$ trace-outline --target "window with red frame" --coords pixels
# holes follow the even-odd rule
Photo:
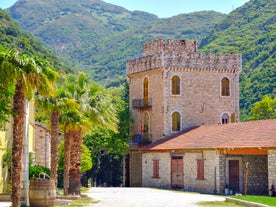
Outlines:
[[[200,159],[198,160],[197,161],[197,180],[204,180],[204,159]]]
[[[153,160],[153,178],[160,178],[159,175],[159,160]]]

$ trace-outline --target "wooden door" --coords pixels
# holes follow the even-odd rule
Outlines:
[[[233,190],[233,192],[240,192],[239,185],[239,160],[229,160],[229,185]]]
[[[173,156],[171,159],[171,184],[172,188],[183,188],[184,186],[184,180],[183,163],[183,157],[181,156]]]

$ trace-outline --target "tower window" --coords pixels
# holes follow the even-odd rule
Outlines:
[[[180,114],[178,112],[174,112],[172,115],[172,131],[180,131]]]
[[[224,96],[230,96],[230,83],[228,78],[224,77],[221,82],[221,95]]]
[[[149,102],[148,97],[148,78],[145,78],[143,84],[143,101],[145,106],[147,106]]]
[[[229,123],[229,118],[228,114],[224,113],[222,116],[221,123],[224,124],[225,124]]]
[[[180,95],[180,78],[177,76],[173,76],[171,81],[172,83],[172,94],[175,95]]]

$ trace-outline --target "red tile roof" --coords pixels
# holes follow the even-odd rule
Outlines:
[[[168,150],[191,149],[213,149],[236,148],[276,148],[276,119],[271,120],[265,120],[245,122],[233,123],[220,125],[204,125],[197,128],[192,129],[174,137],[161,140],[146,146],[143,150],[147,151],[148,150],[153,151]]]

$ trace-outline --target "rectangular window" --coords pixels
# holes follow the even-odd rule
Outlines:
[[[153,178],[160,178],[159,175],[159,160],[153,160]]]
[[[200,159],[198,160],[197,161],[197,180],[204,180],[204,159]]]

